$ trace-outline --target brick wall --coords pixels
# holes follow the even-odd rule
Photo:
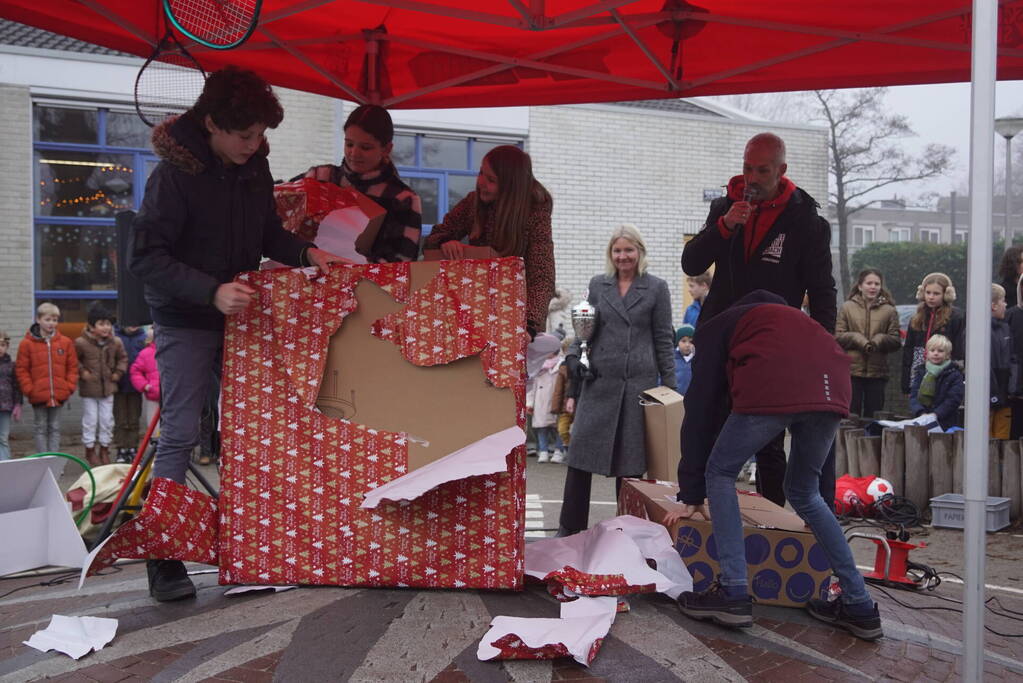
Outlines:
[[[3,151],[0,167],[0,204],[3,208],[3,219],[0,223],[0,286],[0,325],[12,338],[11,355],[15,355],[18,342],[31,323],[34,311],[32,275],[33,254],[32,233],[32,203],[33,199],[31,142],[32,138],[31,103],[28,87],[0,84],[0,147]]]
[[[272,173],[275,179],[287,180],[305,171],[312,165],[334,163],[340,159],[337,134],[344,119],[339,122],[337,113],[342,107],[338,101],[322,96],[278,87],[274,89],[284,109],[285,117],[278,129],[267,131],[271,150],[269,161]]]
[[[668,281],[671,288],[676,325],[680,323],[684,307],[684,275],[679,264],[684,235],[699,231],[710,205],[703,201],[703,189],[719,188],[740,171],[744,142],[757,133],[771,130],[786,140],[790,178],[820,201],[826,201],[827,151],[825,131],[802,128],[778,128],[755,123],[664,114],[622,107],[596,106],[532,107],[528,145],[536,175],[555,196],[553,226],[559,285],[569,288],[575,300],[583,298],[589,279],[604,269],[608,233],[618,224],[628,222],[639,226],[648,247],[649,272]]]

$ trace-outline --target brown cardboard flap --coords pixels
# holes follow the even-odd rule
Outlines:
[[[464,258],[469,259],[487,259],[500,258],[500,256],[491,246],[474,246],[464,245]],[[442,251],[439,249],[423,249],[423,261],[436,261],[445,260]]]
[[[374,321],[403,307],[373,282],[364,279],[355,289],[359,307],[345,319],[337,333],[331,338],[324,375],[316,405],[325,414],[346,419],[378,429],[408,433],[409,471],[415,470],[469,444],[502,430],[515,423],[516,409],[513,393],[487,383],[479,356],[467,357],[445,365],[421,367],[408,362],[394,343],[371,335],[371,327]],[[413,291],[422,287],[439,272],[440,263],[411,263],[411,285]]]
[[[655,402],[661,405],[671,405],[683,402],[683,396],[675,391],[665,386],[657,386],[644,391],[640,393],[641,398],[650,401]]]

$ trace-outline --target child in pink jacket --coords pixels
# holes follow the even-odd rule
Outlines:
[[[130,379],[134,388],[142,394],[144,399],[143,414],[147,428],[160,401],[160,381],[159,372],[155,356],[156,350],[152,328],[147,331],[146,338],[147,343],[130,367]],[[160,430],[158,425],[154,435]]]

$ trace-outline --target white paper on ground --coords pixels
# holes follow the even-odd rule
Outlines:
[[[606,636],[616,616],[617,602],[616,597],[581,597],[574,601],[561,603],[561,618],[530,618],[498,616],[493,619],[490,628],[478,646],[477,657],[483,661],[490,660],[500,655],[500,650],[491,644],[509,634],[515,635],[528,648],[537,649],[549,645],[563,644],[576,661],[588,666],[588,657],[595,641]]]
[[[286,591],[297,587],[293,585],[285,585],[281,586],[275,585],[242,585],[230,588],[223,594],[226,596],[233,596],[256,591],[271,591],[275,593]]]
[[[545,360],[553,353],[558,351],[561,347],[561,339],[555,335],[543,332],[536,334],[532,342],[527,345],[526,352],[526,357],[527,377],[532,380],[542,367]]]
[[[525,433],[516,425],[485,437],[436,461],[376,488],[365,495],[360,508],[375,508],[382,500],[399,501],[413,500],[443,483],[469,477],[490,474],[507,470],[506,456],[515,447],[525,443]]]
[[[119,620],[110,618],[53,615],[47,628],[34,633],[24,644],[44,652],[51,650],[56,650],[68,655],[77,660],[92,650],[99,651],[114,638]]]
[[[634,516],[624,515],[605,521],[586,531],[563,538],[547,538],[525,545],[525,573],[540,579],[567,566],[588,574],[622,574],[631,585],[654,584],[657,591],[675,599],[681,592],[692,590],[693,585],[691,576],[673,547],[667,529],[661,525]],[[656,560],[657,570],[649,567],[646,558]]]

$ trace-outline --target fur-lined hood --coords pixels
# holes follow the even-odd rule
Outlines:
[[[549,311],[553,313],[558,311],[571,309],[572,296],[570,291],[562,287],[555,287],[554,296],[549,303]]]
[[[163,159],[191,175],[199,175],[212,165],[219,164],[210,147],[207,132],[189,112],[182,115],[168,118],[153,129],[151,141],[154,152]],[[247,168],[255,159],[265,159],[269,153],[269,146],[265,136],[260,148],[241,169]]]

